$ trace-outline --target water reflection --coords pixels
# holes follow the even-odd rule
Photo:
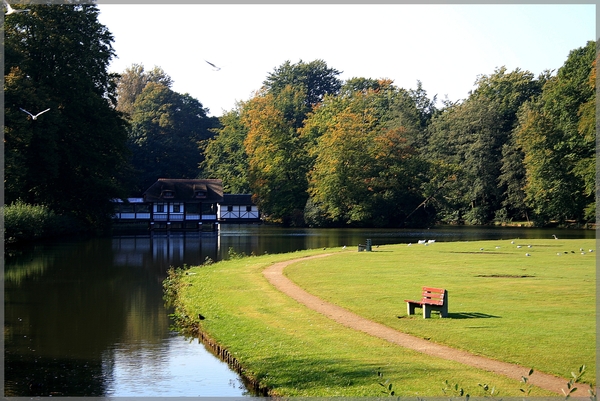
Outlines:
[[[346,245],[355,246],[371,238],[374,246],[383,244],[416,242],[420,239],[434,239],[438,241],[521,238],[551,238],[553,233],[565,238],[594,238],[594,231],[468,227],[446,227],[427,230],[355,230],[287,229],[265,226],[231,226],[221,226],[219,233],[207,233],[160,235],[126,235],[77,241],[65,241],[34,245],[18,249],[7,249],[5,261],[5,396],[154,396],[247,395],[237,376],[196,342],[189,343],[169,330],[170,321],[162,299],[162,282],[170,266],[199,265],[209,258],[215,261],[227,258],[230,249],[237,253],[254,254],[277,253]]]
[[[226,365],[204,350],[203,346],[195,339],[189,341],[180,336],[174,334],[164,339],[160,344],[135,343],[129,342],[116,344],[105,352],[103,359],[103,375],[108,378],[107,383],[106,396],[117,397],[129,397],[149,395],[171,397],[237,396],[244,394],[244,385],[240,378],[233,374]]]

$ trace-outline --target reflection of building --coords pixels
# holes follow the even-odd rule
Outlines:
[[[197,232],[177,233],[173,232],[169,234],[164,233],[122,236],[116,236],[112,237],[113,262],[114,266],[133,266],[143,268],[155,267],[163,275],[169,267],[180,267],[184,265],[195,266],[203,264],[208,257],[214,261],[219,260],[219,236],[215,233],[201,233]]]
[[[223,194],[223,201],[218,204],[218,219],[220,222],[241,223],[253,223],[260,222],[260,214],[257,206],[252,203],[251,196],[250,194]]]

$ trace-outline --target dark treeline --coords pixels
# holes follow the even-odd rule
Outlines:
[[[341,72],[328,66],[324,60],[285,62],[270,73],[253,96],[219,118],[211,117],[198,99],[171,90],[172,80],[159,66],[148,71],[136,64],[120,74],[108,74],[108,66],[114,55],[112,33],[97,21],[98,7],[74,1],[61,5],[28,5],[30,11],[5,16],[5,204],[42,205],[58,215],[68,215],[87,227],[108,228],[112,211],[111,199],[138,196],[158,178],[221,178],[228,193],[252,193],[267,220],[295,226],[423,226],[438,223],[486,224],[491,222],[530,221],[540,224],[588,223],[595,218],[595,42],[572,51],[558,72],[546,72],[535,78],[529,71],[500,69],[477,78],[476,87],[465,100],[453,103],[430,98],[418,80],[415,89],[398,88],[390,80],[358,77],[343,81],[338,78]],[[36,114],[49,109],[35,119],[23,110]]]

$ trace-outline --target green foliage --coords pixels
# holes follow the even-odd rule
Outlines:
[[[267,219],[280,222],[286,225],[302,225],[302,211],[306,202],[307,175],[308,163],[307,155],[302,139],[298,134],[295,123],[304,118],[305,89],[288,86],[278,93],[263,93],[246,103],[242,115],[242,121],[248,128],[248,134],[244,142],[245,150],[248,156],[248,176],[250,187],[256,198],[257,205]]]
[[[339,71],[330,68],[321,60],[293,64],[288,61],[270,73],[255,97],[239,105],[239,109],[222,118],[218,138],[205,144],[206,153],[205,174],[216,175],[232,182],[231,189],[250,191],[267,220],[291,225],[332,226],[428,226],[435,222],[477,224],[517,220],[545,224],[552,222],[582,224],[595,219],[595,79],[594,42],[584,48],[574,50],[556,76],[546,70],[536,78],[528,71],[497,68],[492,74],[478,76],[475,88],[465,100],[453,103],[445,100],[442,110],[436,107],[436,97],[429,99],[419,80],[416,89],[406,90],[394,86],[390,80],[354,77],[342,83],[337,77]]]
[[[90,226],[101,227],[109,224],[112,207],[110,200],[123,195],[122,177],[127,155],[125,122],[114,108],[116,102],[115,77],[107,71],[114,52],[112,46],[113,37],[106,27],[98,22],[98,9],[94,4],[30,4],[31,12],[12,15],[5,17],[5,87],[5,197],[8,204],[20,199],[29,204],[45,205],[59,215],[72,214]],[[35,120],[28,117],[20,108],[35,112],[51,109]]]
[[[4,234],[6,243],[35,240],[43,238],[48,238],[61,235],[75,234],[83,230],[83,226],[70,216],[61,216],[56,214],[46,206],[40,205],[29,205],[21,201],[17,201],[9,205],[2,206],[2,212],[4,219]]]
[[[124,71],[119,77],[117,87],[117,92],[118,98],[117,109],[130,117],[134,110],[134,105],[137,98],[143,91],[147,84],[151,82],[162,85],[166,87],[171,88],[173,81],[160,67],[155,67],[150,71],[146,72],[142,64],[133,64]]]
[[[289,86],[302,91],[306,94],[303,102],[308,108],[304,113],[308,112],[312,106],[316,105],[322,101],[325,95],[331,94],[335,94],[340,90],[341,82],[337,77],[341,72],[333,68],[329,68],[324,60],[316,60],[306,63],[301,60],[297,63],[293,64],[288,60],[269,74],[263,84],[269,93],[277,94],[285,90]],[[296,121],[301,124],[301,119]],[[300,127],[299,123],[296,127]]]
[[[415,156],[416,152],[413,145],[419,119],[413,103],[405,91],[397,89],[388,80],[368,85],[377,89],[361,89],[351,92],[346,87],[343,97],[328,97],[320,107],[306,120],[302,135],[312,146],[309,153],[315,162],[309,174],[309,189],[310,199],[306,209],[310,214],[306,216],[308,224],[347,225],[397,226],[405,223],[406,217],[422,200],[416,189],[420,186],[419,172],[425,164]]]
[[[182,95],[173,91],[162,83],[148,82],[136,98],[132,107],[129,140],[129,145],[132,155],[131,163],[135,171],[136,177],[132,195],[138,195],[148,188],[159,178],[196,178],[199,173],[199,165],[203,159],[199,144],[213,136],[210,128],[214,128],[215,121],[208,117],[201,103],[187,94]]]
[[[443,384],[444,384],[444,387],[442,387],[442,391],[444,395],[448,395],[452,397],[465,397],[466,400],[468,400],[470,396],[462,387],[460,387],[458,383],[453,384],[453,385],[448,382],[448,380],[445,380]]]
[[[243,194],[250,193],[250,186],[248,176],[248,160],[244,145],[244,141],[247,135],[248,130],[246,126],[241,122],[239,110],[233,110],[224,114],[220,119],[220,128],[213,130],[216,134],[214,137],[202,143],[203,151],[205,158],[201,164],[202,175],[206,178],[218,178],[222,180],[225,193],[238,194]]]
[[[394,396],[395,395],[395,391],[393,389],[393,385],[388,378],[383,382],[379,381],[378,384],[385,389],[381,391],[381,392],[390,396]],[[382,380],[383,380],[383,374],[380,369],[377,372],[378,377]]]
[[[519,126],[516,132],[517,143],[524,153],[524,163],[526,171],[525,201],[535,213],[537,219],[543,222],[556,221],[560,223],[570,220],[581,221],[588,221],[594,217],[590,212],[593,208],[594,201],[595,159],[595,144],[594,113],[591,104],[595,102],[595,66],[596,44],[590,41],[587,46],[571,52],[567,60],[556,76],[547,80],[540,98],[527,104],[519,113]]]
[[[569,399],[573,393],[579,389],[574,386],[578,383],[580,383],[582,378],[585,373],[586,365],[581,365],[577,372],[571,372],[571,377],[567,384],[567,390],[561,389],[564,395],[565,395],[565,399]],[[595,392],[593,386],[590,385],[590,389],[589,392],[593,399],[595,399]]]

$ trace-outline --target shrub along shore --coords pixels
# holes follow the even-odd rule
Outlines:
[[[449,361],[427,356],[344,327],[305,307],[273,288],[262,274],[262,270],[273,263],[324,253],[335,253],[329,257],[297,262],[287,267],[284,273],[307,291],[364,317],[404,332],[455,348],[565,378],[565,389],[573,371],[584,365],[586,373],[576,395],[584,397],[595,376],[595,251],[595,239],[561,240],[516,240],[507,240],[387,245],[365,252],[341,248],[239,258],[172,272],[165,282],[166,293],[175,305],[175,322],[188,329],[194,328],[206,334],[234,359],[245,377],[272,395],[287,396],[383,396],[391,385],[396,396],[455,396],[460,389],[472,396],[499,395],[504,397],[522,396],[527,387],[525,383]],[[406,315],[405,299],[419,297],[422,285],[447,288],[449,295],[449,319],[441,319],[434,313],[431,319]],[[534,388],[529,396],[550,396],[555,394]]]

